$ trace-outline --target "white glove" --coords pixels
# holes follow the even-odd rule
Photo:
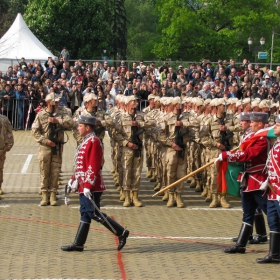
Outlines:
[[[88,199],[91,198],[91,190],[87,188],[84,188],[83,192],[84,196],[86,196]]]
[[[68,182],[68,187],[72,188],[72,186],[73,180],[71,178]]]
[[[261,185],[259,189],[265,191],[268,187],[268,179],[266,179]]]
[[[217,162],[222,161],[223,161],[222,154],[219,154],[218,158],[216,159],[214,163],[216,164]]]
[[[71,178],[68,182],[68,188],[70,188],[72,192],[75,192],[78,188],[78,184],[77,180],[74,180],[74,182]]]
[[[280,205],[280,196],[277,195],[276,198]]]

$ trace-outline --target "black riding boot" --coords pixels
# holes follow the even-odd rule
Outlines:
[[[117,236],[118,236],[119,244],[117,249],[120,250],[125,246],[127,237],[129,236],[129,231],[125,229],[119,224],[114,220],[105,214],[103,212],[103,214],[106,219],[106,220],[101,222],[104,226],[114,234]]]
[[[262,212],[254,215],[254,221],[256,232],[257,235],[251,240],[249,240],[249,243],[252,244],[257,244],[265,242],[267,242],[267,235],[266,230],[264,217]]]
[[[235,245],[229,249],[224,249],[224,252],[227,253],[245,253],[248,240],[252,232],[252,226],[246,223],[242,223],[242,224],[238,238],[238,239]]]
[[[255,260],[259,263],[280,263],[280,233],[278,232],[270,232],[270,243],[269,254],[263,258],[258,258]]]
[[[66,246],[62,246],[61,249],[64,251],[83,251],[84,249],[84,245],[86,241],[88,233],[90,228],[90,224],[88,223],[82,222],[81,221],[76,235],[75,240],[72,244]]]

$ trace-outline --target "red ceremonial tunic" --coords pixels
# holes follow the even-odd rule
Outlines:
[[[226,152],[222,152],[222,157],[224,161],[233,162],[245,162],[245,170],[240,173],[238,179],[241,183],[241,187],[244,187],[244,192],[247,192],[259,190],[261,184],[266,180],[267,176],[265,169],[265,165],[269,148],[269,142],[266,137],[259,137],[251,146],[247,147],[244,151],[240,150],[233,152],[228,151]]]
[[[268,180],[268,184],[272,187],[273,191],[269,188],[268,189],[268,199],[271,200],[277,200],[276,197],[277,195],[280,196],[280,170],[279,166],[280,162],[280,139],[277,139],[277,140],[274,145],[269,154],[269,156],[267,160]]]
[[[79,193],[83,193],[84,188],[88,188],[94,192],[102,192],[106,190],[102,176],[101,170],[102,164],[103,148],[100,141],[98,137],[96,137],[95,133],[90,133],[85,137],[83,142],[79,146],[76,153],[75,158],[75,162],[76,166],[74,175],[72,177],[73,180],[77,180],[79,187],[78,186]]]

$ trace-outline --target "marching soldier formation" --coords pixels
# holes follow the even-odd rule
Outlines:
[[[278,140],[267,159],[267,154],[270,149],[270,142],[264,138],[259,139],[248,152],[232,151],[263,128],[275,125],[279,126],[280,121],[277,110],[279,104],[273,104],[268,100],[227,98],[203,99],[199,97],[160,97],[151,93],[148,98],[149,106],[142,111],[138,110],[140,99],[137,95],[126,96],[116,95],[115,105],[106,112],[98,106],[98,97],[93,93],[86,93],[84,97],[84,105],[75,111],[73,118],[62,108],[58,108],[59,98],[53,94],[46,96],[47,107],[39,112],[32,126],[32,133],[39,145],[39,154],[42,198],[41,206],[50,205],[55,206],[64,140],[63,129],[72,129],[79,150],[84,140],[78,128],[84,119],[94,119],[93,133],[99,140],[102,148],[106,129],[110,138],[111,155],[115,185],[120,193],[119,198],[124,207],[134,206],[139,207],[143,206],[139,193],[141,186],[140,180],[143,164],[144,150],[146,154],[146,177],[155,183],[154,191],[161,190],[204,165],[213,161],[230,161],[245,162],[241,175],[242,206],[244,211],[241,229],[238,238],[233,239],[237,245],[223,251],[227,253],[245,253],[247,241],[256,244],[268,241],[262,212],[268,215],[270,234],[270,254],[264,258],[256,260],[260,263],[280,262],[280,249],[279,206],[280,188],[277,184],[278,172]],[[219,192],[217,185],[217,165],[212,165],[190,178],[190,187],[199,192],[211,208],[221,207],[230,208],[225,192]],[[185,206],[182,196],[184,189],[183,182],[165,191],[162,198],[168,208],[175,206],[181,208]],[[87,220],[81,220],[81,227],[86,229],[81,242],[79,232],[73,244],[62,248],[64,250],[83,250],[92,213]],[[95,180],[90,180],[89,193],[85,195],[85,204],[90,205],[87,201],[92,195],[91,190],[98,189]],[[110,221],[118,230],[116,235],[123,236],[123,227]],[[268,184],[270,193],[268,201],[264,189]],[[254,223],[257,235],[254,239],[251,234]],[[101,213],[101,220],[105,219],[105,225],[109,218]],[[123,244],[120,236],[120,247],[124,246],[127,232]],[[101,169],[104,163],[104,157],[99,164]],[[85,188],[81,180],[80,189]],[[77,156],[76,166],[79,160]],[[82,180],[87,180],[82,176]]]

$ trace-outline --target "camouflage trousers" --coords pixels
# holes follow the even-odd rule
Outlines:
[[[167,179],[167,185],[169,185],[180,179],[186,175],[186,163],[184,158],[182,158],[178,157],[177,153],[174,149],[170,148],[167,148],[166,155],[166,159]],[[183,191],[183,182],[169,190],[170,193],[174,193],[174,192],[178,193],[182,193]]]
[[[123,168],[123,184],[122,186],[124,190],[127,190],[138,191],[140,186],[140,178],[142,170],[143,164],[143,154],[141,153],[140,157],[135,157],[134,155],[134,151],[131,149],[127,147],[122,147],[122,160],[121,160]]]
[[[1,186],[3,182],[3,174],[4,164],[6,157],[6,153],[2,153],[4,154],[0,155],[0,189],[1,187]]]
[[[156,171],[157,181],[159,181],[161,185],[161,188],[163,188],[167,186],[167,176],[166,161],[166,157],[167,147],[159,144],[159,145],[156,146]]]
[[[38,155],[40,170],[40,186],[42,191],[51,191],[56,192],[58,188],[59,173],[61,172],[62,159],[58,154],[56,155],[52,155],[52,148],[48,147],[42,145],[40,146],[39,147],[39,151]]]
[[[207,182],[209,182],[210,189],[212,194],[216,194],[217,192],[217,169],[215,164],[212,164],[207,170]],[[207,148],[205,149],[206,153],[206,158],[208,162],[215,160],[219,155],[221,151],[219,149],[212,147],[211,149]]]

